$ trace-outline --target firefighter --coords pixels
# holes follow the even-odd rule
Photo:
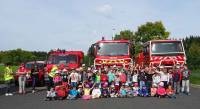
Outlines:
[[[13,76],[13,72],[11,68],[9,63],[7,63],[5,68],[4,71],[4,78],[6,85],[6,91],[5,96],[12,96],[13,95],[10,91],[11,87],[11,83],[14,78]]]

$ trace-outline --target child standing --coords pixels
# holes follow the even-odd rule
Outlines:
[[[55,76],[53,78],[54,85],[56,86],[60,84],[62,80],[62,78],[58,70],[57,69]]]

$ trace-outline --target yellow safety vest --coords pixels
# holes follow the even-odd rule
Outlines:
[[[59,69],[58,68],[57,66],[53,66],[53,68],[52,68],[50,73],[49,74],[50,77],[54,77],[55,76],[55,72]]]
[[[4,79],[5,81],[12,80],[14,78],[12,74],[13,73],[11,68],[7,67],[4,69]]]

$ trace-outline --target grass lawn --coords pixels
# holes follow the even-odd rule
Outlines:
[[[199,84],[200,86],[200,69],[196,70],[193,70],[191,73],[191,83],[194,84]]]

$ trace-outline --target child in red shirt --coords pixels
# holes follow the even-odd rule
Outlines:
[[[158,87],[157,92],[159,98],[167,96],[166,95],[166,91],[164,87],[164,83],[162,82],[160,82]]]

